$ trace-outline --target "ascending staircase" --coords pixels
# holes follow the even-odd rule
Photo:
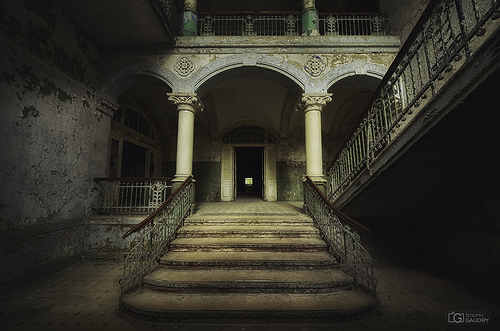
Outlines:
[[[337,260],[328,253],[326,245],[310,218],[303,215],[234,215],[195,215],[187,219],[166,255],[160,259],[159,267],[144,279],[144,287],[124,297],[122,306],[137,315],[156,318],[302,318],[325,317],[335,319],[353,318],[368,311],[376,304],[372,298],[354,289],[352,277],[339,270]]]

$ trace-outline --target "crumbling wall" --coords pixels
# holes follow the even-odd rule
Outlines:
[[[49,0],[27,0],[0,3],[0,38],[2,45],[0,49],[1,76],[0,83],[0,156],[2,188],[0,192],[0,232],[1,258],[3,262],[0,282],[14,278],[19,274],[81,253],[81,232],[77,225],[78,219],[90,214],[96,193],[92,179],[105,173],[109,133],[110,119],[96,112],[95,89],[99,64],[96,48],[77,27]]]

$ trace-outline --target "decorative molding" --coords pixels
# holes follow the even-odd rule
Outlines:
[[[118,109],[118,105],[107,99],[103,98],[101,98],[97,104],[96,109],[95,113],[94,111],[94,115],[99,121],[105,115],[111,117],[113,117],[114,112]]]
[[[318,55],[314,55],[304,64],[304,69],[310,76],[314,77],[318,77],[324,72],[326,68],[326,64],[324,60],[319,56]]]
[[[190,59],[186,57],[182,57],[176,62],[174,66],[174,70],[180,75],[184,77],[187,76],[192,73],[195,69],[195,64]]]

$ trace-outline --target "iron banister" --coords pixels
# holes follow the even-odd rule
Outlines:
[[[337,152],[326,169],[328,173],[340,155],[342,151],[353,136],[361,123],[368,113],[374,102],[379,96],[382,90],[396,71],[412,46],[422,29],[424,25],[430,17],[435,7],[439,0],[430,0],[427,6],[421,16],[408,36],[406,40],[382,79],[370,99],[349,132],[346,136]]]
[[[306,176],[306,179],[316,191],[322,199],[327,206],[339,217],[342,219],[351,226],[364,233],[370,236],[374,236],[373,235],[372,231],[367,228],[344,213],[337,208],[328,200],[324,194],[317,186],[312,179],[308,176]]]
[[[193,176],[191,175],[190,175],[183,181],[179,187],[177,187],[175,191],[165,200],[165,202],[146,218],[142,221],[136,225],[134,226],[124,234],[122,238],[124,239],[130,235],[131,234],[138,231],[143,228],[147,225],[151,223],[154,218],[167,206],[175,195],[185,186],[192,180]]]

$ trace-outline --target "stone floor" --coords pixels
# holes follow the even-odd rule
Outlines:
[[[118,283],[122,270],[122,264],[117,262],[107,262],[85,261],[40,280],[1,298],[0,309],[1,330],[193,330],[333,330],[448,330],[500,330],[500,305],[480,297],[468,289],[421,270],[393,265],[375,266],[375,274],[379,281],[378,291],[381,303],[379,309],[363,319],[350,322],[334,323],[327,321],[233,321],[221,320],[199,321],[174,321],[162,323],[140,321],[124,314],[119,308],[119,287]],[[452,325],[447,323],[447,313],[452,312],[467,312],[490,311],[492,315],[492,323],[472,326],[468,325]]]
[[[486,299],[468,288],[421,269],[393,264],[376,265],[374,271],[379,281],[378,290],[380,305],[378,309],[362,319],[349,322],[335,323],[325,320],[303,321],[294,320],[278,321],[261,320],[255,321],[240,321],[230,320],[147,322],[138,320],[123,313],[119,308],[119,281],[122,271],[122,263],[106,261],[83,261],[79,263],[39,280],[0,298],[0,330],[7,330],[204,330],[302,330],[470,330],[500,330],[500,303]],[[448,323],[447,319],[449,312],[482,312],[491,311],[491,323],[477,325],[465,324],[457,325]],[[243,207],[235,201],[234,210],[245,212],[241,209],[270,208],[277,213],[279,206],[257,204],[253,206],[248,203]],[[202,205],[198,205],[198,212],[212,213],[221,211],[216,204],[209,204],[204,210]],[[282,206],[300,212],[301,204]]]

